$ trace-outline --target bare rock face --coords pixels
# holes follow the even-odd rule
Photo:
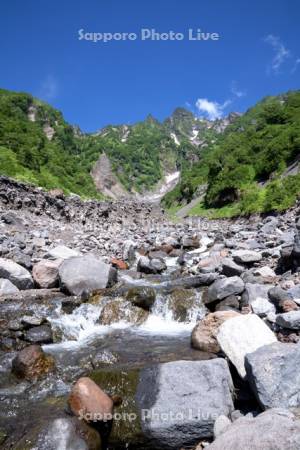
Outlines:
[[[118,180],[116,176],[113,174],[110,161],[106,154],[102,154],[91,171],[91,175],[98,190],[109,197],[116,199],[128,196],[128,193]]]
[[[232,311],[219,311],[207,315],[204,319],[197,324],[193,330],[191,339],[192,347],[202,351],[208,352],[217,353],[221,351],[221,349],[216,338],[217,333],[219,328],[222,323],[229,319],[234,317],[239,316],[239,313]]]
[[[33,273],[32,271],[33,278],[38,287],[48,289],[58,287],[59,283],[59,267],[63,260],[57,260],[53,261],[49,260],[43,260],[33,266]]]
[[[38,379],[43,377],[50,372],[54,370],[55,365],[53,357],[43,352],[42,348],[38,345],[32,345],[25,348],[19,352],[12,362],[12,373],[21,379],[31,380]]]
[[[82,377],[77,381],[73,387],[68,400],[69,407],[74,415],[83,419],[87,422],[94,421],[94,422],[101,421],[107,421],[112,419],[113,409],[114,404],[112,399],[104,392],[101,389],[93,380],[87,377]]]

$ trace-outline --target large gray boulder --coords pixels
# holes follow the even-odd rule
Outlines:
[[[300,328],[300,310],[296,310],[298,311],[292,311],[276,315],[276,323],[283,328],[285,328],[293,330],[299,330]]]
[[[205,303],[210,303],[217,300],[221,300],[231,295],[239,294],[244,291],[244,283],[241,278],[235,276],[233,277],[217,279],[209,288],[208,291],[207,299],[205,299]]]
[[[263,409],[278,407],[282,407],[286,408],[297,407],[300,405],[300,346],[295,344],[289,344],[278,342],[264,346],[250,354],[246,355],[245,362],[247,377],[251,387]]]
[[[262,320],[257,315],[251,314],[243,315],[229,319],[220,326],[217,336],[217,340],[222,350],[230,360],[236,368],[239,374],[244,379],[246,375],[245,364],[245,358],[246,354],[251,353],[263,346],[277,341],[277,340],[274,334]]]
[[[250,305],[254,313],[262,317],[267,315],[270,313],[275,313],[276,309],[274,305],[269,301],[268,292],[273,286],[269,285],[265,285],[254,283],[245,283],[245,290],[242,297],[243,304]]]
[[[196,444],[197,439],[212,437],[215,420],[221,415],[229,416],[233,410],[232,395],[232,381],[227,362],[223,359],[215,359],[207,361],[178,361],[163,364],[142,370],[136,396],[137,404],[141,412],[141,426],[143,432],[153,444],[153,448],[179,449],[184,446]]]
[[[110,286],[116,281],[117,275],[116,269],[97,258],[92,255],[85,255],[85,256],[70,258],[64,261],[59,268],[59,277],[62,290],[66,291],[72,295],[79,295],[92,292],[98,289],[102,289]]]
[[[23,267],[16,263],[8,259],[0,258],[0,277],[8,280],[18,288],[18,289],[23,290],[28,289],[32,289],[34,285],[30,272]]]
[[[300,421],[289,411],[281,409],[271,409],[261,414],[254,418],[250,415],[238,419],[225,429],[213,443],[206,448],[210,450],[298,450],[300,447]]]

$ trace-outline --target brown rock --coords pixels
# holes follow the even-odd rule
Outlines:
[[[49,190],[48,193],[51,197],[58,199],[60,199],[64,200],[65,197],[64,194],[63,190],[59,189],[51,189],[53,190]]]
[[[48,260],[43,260],[38,263],[34,265],[32,273],[33,278],[38,287],[48,289],[58,287],[59,283],[59,267],[63,261],[60,259],[54,261]]]
[[[127,270],[128,268],[128,264],[122,260],[120,260],[116,258],[112,258],[111,262],[112,266],[120,270]]]
[[[53,357],[43,352],[42,348],[38,345],[32,345],[25,348],[19,352],[12,362],[12,373],[21,379],[33,380],[41,378],[50,372],[54,370],[55,364]]]
[[[217,341],[216,337],[218,330],[222,323],[231,318],[235,317],[239,315],[239,313],[232,311],[220,311],[208,314],[205,318],[196,325],[192,332],[191,342],[193,348],[203,351],[208,352],[217,353],[221,350]]]
[[[288,312],[296,310],[298,310],[298,306],[293,300],[285,299],[287,300],[282,300],[279,302],[279,306],[283,313]]]
[[[114,404],[112,399],[91,379],[87,377],[82,377],[76,382],[71,391],[68,401],[69,406],[73,414],[78,417],[84,418],[87,422],[104,421],[111,420],[112,417]]]

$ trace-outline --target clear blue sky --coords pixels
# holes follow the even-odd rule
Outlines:
[[[300,70],[300,0],[105,0],[1,0],[0,33],[0,87],[8,89],[29,92],[44,99],[62,111],[66,119],[86,131],[93,131],[107,124],[132,123],[144,119],[149,112],[159,119],[164,119],[178,106],[187,106],[201,114],[208,113],[210,117],[215,117],[233,110],[243,111],[264,96],[299,88]],[[128,41],[104,43],[94,43],[78,39],[78,30],[97,32],[134,32],[139,34],[141,28],[154,28],[161,32],[173,31],[186,33],[189,28],[220,33],[220,41],[201,42],[185,40],[181,41]]]

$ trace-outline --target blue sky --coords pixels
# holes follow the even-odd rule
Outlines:
[[[142,120],[150,113],[162,121],[178,106],[185,106],[198,113],[214,119],[231,111],[243,111],[265,96],[299,88],[300,70],[300,0],[214,0],[67,0],[53,0],[49,2],[38,0],[2,0],[0,22],[0,87],[8,89],[29,92],[44,99],[62,111],[67,121],[78,125],[85,131],[94,131],[108,124],[131,123]],[[149,40],[94,42],[78,39],[80,28],[87,32],[128,32],[140,34],[142,28],[155,29],[159,32],[181,32],[187,35],[187,30],[200,28],[203,32],[220,33],[219,41],[153,41]]]

